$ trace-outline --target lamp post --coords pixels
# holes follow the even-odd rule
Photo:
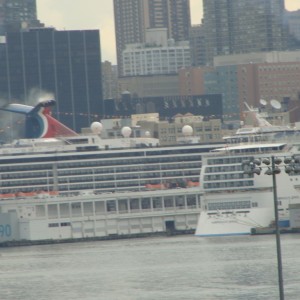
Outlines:
[[[274,206],[275,224],[276,241],[277,257],[278,278],[279,292],[280,300],[284,300],[284,288],[283,284],[282,265],[281,245],[280,238],[279,218],[278,211],[277,188],[276,178],[276,174],[278,174],[281,172],[278,166],[282,161],[280,158],[276,158],[273,156],[271,156],[271,167],[268,167],[265,173],[267,175],[272,175],[273,193]],[[242,163],[249,167],[243,172],[246,174],[255,174],[260,175],[261,171],[261,167],[259,167],[263,162],[266,166],[270,165],[270,161],[268,158],[264,158],[261,162],[260,159],[254,159],[253,161],[249,161]],[[290,163],[292,160],[286,161],[284,162]],[[289,173],[287,169],[286,167],[286,172]]]
[[[279,292],[280,300],[284,300],[284,287],[283,283],[282,266],[281,244],[280,237],[279,219],[278,212],[277,188],[276,177],[276,171],[275,158],[273,155],[271,158],[272,182],[273,182],[273,193],[274,207],[275,221],[276,239],[277,259],[278,272],[278,276]],[[280,174],[280,169],[279,172]]]

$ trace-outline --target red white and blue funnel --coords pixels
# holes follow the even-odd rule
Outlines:
[[[35,107],[21,104],[9,104],[6,106],[0,108],[0,110],[12,112],[22,114],[26,116],[25,133],[25,138],[46,138],[62,136],[73,136],[78,134],[74,131],[61,123],[57,120],[51,116],[51,108],[56,104],[55,100],[47,100],[39,102]]]

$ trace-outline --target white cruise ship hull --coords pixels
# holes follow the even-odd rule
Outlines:
[[[251,234],[251,230],[255,228],[263,228],[272,226],[275,220],[273,192],[267,192],[235,193],[229,193],[230,196],[222,194],[215,196],[210,195],[205,197],[206,209],[202,210],[200,214],[195,235],[203,237],[208,236],[244,235]],[[299,197],[292,196],[286,197],[277,196],[280,204],[278,207],[280,220],[284,220],[288,219],[288,207],[290,203],[299,202]],[[209,210],[207,205],[212,204],[228,207],[233,203],[240,203],[241,207],[237,209],[227,209]],[[243,203],[246,203],[243,208]]]
[[[250,234],[252,228],[263,227],[268,227],[274,218],[274,210],[266,208],[261,209],[250,209],[247,213],[236,211],[230,211],[217,214],[213,215],[210,215],[206,212],[201,212],[196,232],[196,236],[215,236],[238,235],[246,235]]]

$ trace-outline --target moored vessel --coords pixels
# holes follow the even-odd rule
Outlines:
[[[184,144],[161,147],[157,139],[149,137],[130,138],[130,128],[124,128],[124,138],[112,139],[102,139],[100,133],[102,128],[100,123],[94,123],[91,127],[94,132],[84,135],[78,135],[65,127],[49,115],[50,107],[54,105],[54,101],[46,101],[33,108],[16,104],[10,105],[4,110],[28,114],[26,127],[29,131],[28,137],[0,146],[0,172],[1,176],[0,195],[0,242],[19,241],[60,240],[130,235],[181,230],[192,230],[196,228],[200,207],[201,193],[199,187],[199,179],[202,155],[218,145]]]
[[[213,150],[202,158],[202,165],[200,179],[203,194],[202,208],[198,222],[197,229],[195,235],[200,236],[233,235],[250,234],[252,229],[265,228],[274,224],[274,185],[271,176],[263,175],[271,166],[259,166],[251,172],[245,172],[245,162],[261,161],[265,158],[277,157],[282,159],[291,158],[295,168],[299,169],[299,148],[300,142],[298,129],[285,126],[272,126],[259,117],[261,126],[254,128],[244,128],[240,130],[233,136],[224,138],[228,146]],[[289,204],[300,203],[299,183],[300,179],[299,172],[285,172],[287,166],[277,167],[283,170],[275,177],[278,183],[276,188],[278,209],[280,226],[289,226]]]

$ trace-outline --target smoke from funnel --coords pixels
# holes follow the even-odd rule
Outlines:
[[[45,100],[50,100],[55,98],[53,93],[42,90],[38,88],[32,88],[28,94],[27,98],[25,99],[25,103],[28,105],[34,106],[38,103]]]

